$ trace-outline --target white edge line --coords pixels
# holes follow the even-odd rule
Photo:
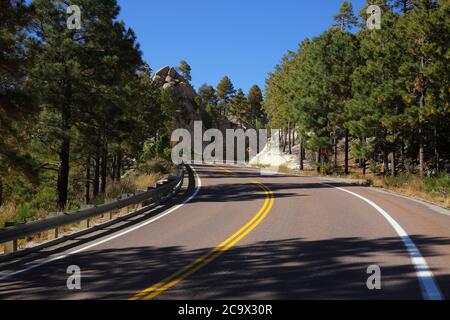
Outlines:
[[[388,221],[397,233],[403,242],[410,256],[411,261],[415,268],[417,277],[419,281],[422,292],[422,297],[426,300],[442,300],[444,299],[442,294],[426,261],[421,254],[419,250],[406,232],[398,223],[395,219],[384,210],[372,201],[360,195],[345,189],[328,184],[322,184],[350,194],[364,201],[373,207]]]
[[[190,166],[195,174],[197,183],[196,189],[192,195],[182,203],[165,211],[158,215],[142,223],[116,234],[109,237],[104,238],[100,241],[94,242],[88,245],[70,252],[54,257],[48,259],[42,262],[20,270],[11,273],[4,276],[0,277],[0,281],[2,281],[19,274],[35,269],[48,264],[55,261],[63,259],[67,257],[84,251],[117,238],[141,228],[158,220],[162,218],[175,211],[181,207],[194,199],[197,195],[202,187],[201,180],[196,170],[191,166]]]

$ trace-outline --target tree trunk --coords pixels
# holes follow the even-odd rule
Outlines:
[[[120,181],[121,179],[122,160],[123,154],[122,156],[122,152],[120,149],[117,151],[116,162],[116,170],[115,168],[116,174],[116,181]]]
[[[424,168],[425,164],[424,161],[424,150],[423,129],[423,125],[421,121],[421,119],[419,119],[419,173],[422,178],[424,175]],[[422,55],[420,58],[420,64],[421,72],[420,76],[421,82],[421,87],[420,106],[420,110],[424,110],[426,106],[426,82],[424,78],[424,73],[423,75],[422,71],[425,67],[425,59]]]
[[[91,170],[90,172],[91,162],[89,157],[86,164],[85,178],[84,193],[84,201],[85,205],[88,205],[90,202],[90,190]]]
[[[295,145],[295,131],[296,127],[294,125],[294,127],[291,131],[292,147],[296,146]]]
[[[388,153],[385,151],[383,151],[383,172],[386,177],[389,173],[389,164]]]
[[[112,161],[112,169],[110,175],[111,178],[114,182],[116,179],[116,173],[117,161],[117,157],[115,156],[113,156]]]
[[[106,190],[107,180],[107,147],[104,147],[102,151],[101,170],[101,194],[105,194]]]
[[[391,174],[392,176],[396,176],[397,175],[396,164],[396,155],[395,150],[394,150],[391,155]]]
[[[405,168],[405,148],[403,140],[401,143],[400,150],[400,164],[401,170],[404,170]]]
[[[336,136],[333,138],[334,152],[334,169],[336,170],[338,166],[338,159],[337,161],[338,155],[338,146],[337,146],[338,144]]]
[[[57,186],[57,207],[59,211],[64,211],[67,203],[68,195],[68,183],[70,166],[69,162],[70,154],[70,139],[65,136],[62,140],[59,154],[60,164],[58,171]]]
[[[422,135],[423,133],[422,126],[420,126],[419,129],[419,174],[422,178],[424,175],[424,144]]]
[[[304,169],[304,155],[303,144],[304,146],[303,138],[300,136],[299,156],[300,162],[300,170],[303,171]]]
[[[435,161],[435,165],[436,173],[439,173],[440,171],[440,156],[438,146],[439,137],[437,125],[436,125],[434,129],[434,149]]]
[[[3,202],[3,182],[1,176],[0,178],[0,206],[2,206]]]
[[[60,164],[58,169],[57,186],[57,207],[59,211],[63,211],[66,207],[68,196],[68,185],[70,165],[70,140],[69,136],[64,135],[61,141],[59,156]],[[67,107],[63,107],[61,115],[61,128],[64,134],[67,134],[69,127],[70,111],[70,107],[65,106]]]
[[[61,119],[60,128],[63,133],[59,153],[59,160],[60,162],[58,170],[57,183],[57,207],[59,211],[64,211],[67,203],[68,197],[69,169],[70,171],[70,145],[71,139],[68,133],[70,129],[71,109],[70,104],[67,103],[62,105],[61,112]],[[65,89],[65,93],[66,101],[70,101],[72,94],[72,90],[70,82]]]
[[[349,173],[349,132],[347,128],[345,131],[345,151],[344,168],[344,172],[347,176]]]
[[[99,153],[96,154],[95,163],[94,173],[93,184],[93,197],[96,198],[99,194],[100,175],[100,158]]]
[[[292,155],[292,146],[291,133],[290,122],[288,125],[288,133],[287,131],[288,137],[288,144],[289,154]]]
[[[317,167],[317,173],[319,173],[320,175],[321,169],[321,157],[320,150],[319,150],[316,155]]]
[[[363,170],[363,175],[366,176],[366,166],[367,168],[366,164],[367,160],[365,159],[362,160],[363,164],[362,162]]]

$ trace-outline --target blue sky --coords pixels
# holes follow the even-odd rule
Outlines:
[[[206,82],[215,86],[224,75],[228,75],[232,80],[236,88],[243,88],[246,92],[255,83],[263,88],[267,75],[280,60],[282,56],[288,49],[296,50],[299,43],[306,37],[312,37],[327,29],[333,22],[332,18],[338,11],[343,0],[118,0],[122,9],[120,18],[135,31],[144,54],[144,58],[155,71],[165,65],[175,66],[184,58],[192,67],[192,83],[196,88]],[[356,14],[363,7],[365,0],[352,0]]]

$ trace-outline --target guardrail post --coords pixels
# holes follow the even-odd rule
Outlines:
[[[4,249],[4,253],[7,254],[13,253],[17,251],[18,249],[18,244],[17,240],[14,240],[3,243]]]
[[[90,219],[85,219],[87,220],[83,220],[80,224],[83,229],[88,229],[90,226]]]
[[[58,238],[59,236],[59,229],[57,228],[53,229],[52,229],[48,231],[48,240],[53,240]]]
[[[48,218],[44,220],[34,222],[28,225],[26,223],[5,225],[5,229],[0,231],[1,242],[5,249],[5,253],[10,253],[18,251],[18,239],[23,239],[31,235],[47,232],[47,236],[50,241],[59,237],[59,232],[63,226],[70,225],[78,223],[81,227],[90,228],[92,219],[100,215],[107,215],[111,220],[115,215],[122,216],[121,212],[126,209],[138,212],[138,209],[149,206],[156,207],[163,199],[166,200],[178,192],[182,186],[184,177],[184,171],[181,166],[176,177],[170,176],[166,179],[158,181],[155,187],[148,187],[148,192],[133,194],[133,198],[129,196],[125,199],[119,200],[114,203],[109,203],[99,206],[83,209],[67,215],[63,212],[50,213]]]

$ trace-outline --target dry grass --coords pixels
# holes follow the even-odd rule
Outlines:
[[[149,187],[154,186],[158,180],[160,180],[165,176],[161,173],[152,173],[148,174],[141,174],[135,177],[134,182],[138,190],[145,190]]]
[[[364,175],[358,170],[342,178],[348,178],[358,180],[366,180],[374,187],[382,188],[410,197],[432,203],[445,208],[450,209],[450,196],[449,178],[445,176],[434,178],[427,177],[421,178],[416,175],[400,175],[396,177],[385,177],[375,176],[371,174]],[[285,166],[281,166],[277,169],[279,173],[283,173],[294,174],[304,176],[323,176],[315,171],[317,170],[304,170],[306,171],[293,170]],[[341,177],[338,175],[330,175],[328,176]]]
[[[373,179],[372,185],[375,187],[383,188],[400,194],[433,203],[445,208],[450,209],[449,189],[445,187],[436,190],[436,188],[430,187],[430,182],[433,182],[433,179],[440,179],[438,178],[422,178],[412,175],[411,176],[399,177],[377,178]]]
[[[259,164],[252,164],[251,167],[259,169],[271,167],[268,165],[263,164],[257,163]]]
[[[0,228],[3,228],[6,222],[13,218],[15,216],[16,212],[16,207],[13,202],[9,202],[0,207]]]
[[[140,191],[145,191],[150,187],[155,186],[156,182],[160,180],[169,174],[174,170],[174,166],[168,161],[161,159],[156,159],[140,165],[137,169],[130,172],[128,176],[119,181],[109,181],[105,195],[93,200],[95,204],[100,204],[106,201],[114,201],[123,195],[130,194]],[[15,204],[11,202],[0,207],[0,229],[3,228],[7,221],[16,221],[20,212],[20,208]],[[18,244],[19,248],[23,248],[32,243],[40,243],[48,240],[48,232],[44,232],[25,239],[19,239]],[[81,229],[81,223],[69,225],[59,228],[59,234],[68,234]],[[103,223],[110,219],[109,213],[105,215],[92,218],[90,221],[91,226]],[[125,215],[131,211],[139,207],[136,205],[113,212],[114,217]],[[32,219],[48,217],[48,213],[43,210],[33,210],[34,215]],[[4,251],[3,247],[0,243],[0,253]]]
[[[285,165],[281,165],[280,167],[279,165],[277,172],[279,173],[292,174],[296,172],[294,170],[289,168],[289,167]]]

